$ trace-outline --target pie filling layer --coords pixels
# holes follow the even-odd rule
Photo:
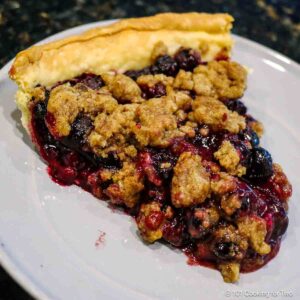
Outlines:
[[[197,50],[180,48],[173,57],[167,55],[164,45],[160,43],[154,51],[152,65],[141,70],[130,70],[124,73],[112,72],[99,75],[87,73],[64,82],[58,82],[50,90],[38,85],[34,90],[30,106],[32,114],[30,130],[41,154],[48,164],[48,172],[55,181],[63,185],[76,184],[101,199],[107,199],[114,205],[122,207],[135,218],[141,237],[149,243],[161,240],[181,249],[188,255],[190,263],[209,266],[220,270],[226,282],[237,282],[240,272],[249,272],[259,269],[275,256],[279,250],[281,239],[288,226],[287,202],[293,190],[280,166],[274,163],[269,152],[260,146],[260,137],[263,132],[262,125],[247,113],[247,109],[241,100],[246,86],[246,72],[243,67],[221,54],[215,61],[203,62]]]

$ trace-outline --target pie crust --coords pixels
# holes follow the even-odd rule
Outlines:
[[[151,64],[151,53],[156,44],[162,40],[172,55],[179,47],[198,49],[205,45],[205,51],[202,51],[202,58],[207,61],[211,60],[221,52],[229,55],[233,42],[229,33],[232,26],[233,18],[227,14],[186,13],[182,14],[170,13],[165,13],[150,17],[126,19],[117,22],[110,25],[89,30],[81,34],[43,45],[32,47],[18,54],[9,73],[10,77],[18,84],[17,103],[22,112],[22,123],[28,131],[29,112],[27,104],[31,98],[31,89],[38,85],[48,87],[58,82],[74,77],[83,73],[89,73],[100,74],[108,71],[119,70],[139,69]]]
[[[135,218],[140,236],[148,243],[162,240],[184,251],[188,256],[191,263],[203,264],[220,270],[225,282],[234,282],[238,280],[240,272],[250,272],[260,268],[277,255],[283,235],[288,227],[288,200],[292,193],[292,188],[280,165],[273,163],[271,154],[260,146],[260,138],[263,133],[263,125],[249,114],[242,98],[247,85],[247,71],[242,65],[229,59],[233,41],[230,35],[233,18],[226,14],[187,13],[183,14],[168,13],[144,18],[122,20],[111,25],[90,30],[82,34],[40,46],[35,46],[18,54],[9,73],[11,78],[18,84],[17,103],[22,113],[22,121],[42,157],[48,165],[48,173],[54,181],[64,185],[76,184],[96,197],[122,209]]]

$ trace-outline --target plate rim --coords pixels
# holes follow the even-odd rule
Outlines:
[[[30,278],[26,272],[14,262],[6,252],[0,246],[0,264],[7,273],[29,294],[33,297],[37,299],[51,299],[51,295],[44,291],[34,279]],[[300,64],[283,54],[275,50],[261,44],[257,42],[241,36],[235,34],[231,34],[233,37],[235,44],[240,43],[246,44],[250,47],[271,55],[271,56],[282,64],[288,65],[289,68],[294,68],[300,75]],[[79,25],[59,32],[49,36],[34,44],[32,46],[41,44],[46,43],[50,41],[58,39],[64,36],[73,34],[80,30],[80,32],[90,29],[97,26],[103,26],[117,21],[120,19],[106,19],[108,20],[103,20]],[[8,79],[8,72],[15,58],[14,57],[5,64],[0,70],[0,81]]]

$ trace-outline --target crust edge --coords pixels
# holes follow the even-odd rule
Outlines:
[[[47,71],[53,67],[52,60],[60,55],[59,53],[67,49],[66,54],[67,60],[72,59],[74,49],[79,45],[84,45],[96,42],[99,39],[110,39],[123,35],[121,39],[125,40],[129,32],[142,34],[144,32],[152,32],[165,31],[184,32],[184,34],[198,32],[208,36],[217,37],[225,43],[228,47],[228,52],[230,52],[232,41],[229,33],[232,27],[233,17],[228,14],[213,14],[192,12],[179,14],[175,13],[164,13],[149,17],[139,18],[124,19],[107,26],[91,29],[79,35],[77,35],[42,45],[34,46],[19,53],[16,58],[9,72],[10,78],[18,83],[19,89],[16,95],[16,101],[18,106],[22,113],[22,124],[29,133],[30,112],[28,106],[31,97],[30,92],[33,87],[38,83],[44,84],[44,82],[37,82],[36,78],[44,76],[47,77]],[[51,57],[46,56],[51,54]]]

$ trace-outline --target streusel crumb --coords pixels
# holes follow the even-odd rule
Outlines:
[[[152,87],[159,83],[161,83],[167,86],[170,85],[172,85],[174,81],[174,78],[172,77],[167,76],[163,74],[157,74],[155,75],[143,75],[139,77],[138,76],[137,83],[140,85],[146,85],[150,87]]]
[[[219,172],[211,181],[211,188],[212,192],[218,195],[223,195],[227,193],[233,192],[236,188],[237,184],[237,181],[235,177],[230,175],[229,174],[224,172]]]
[[[172,181],[171,194],[172,192],[172,202],[175,207],[184,207],[191,206],[196,204],[201,203],[210,195],[210,181],[208,173],[205,170],[201,163],[201,157],[193,154],[189,152],[185,152],[181,154],[176,165],[174,169],[174,175]]]
[[[240,264],[238,263],[233,262],[230,262],[226,263],[221,263],[219,266],[219,268],[223,277],[224,281],[228,283],[233,283],[238,281],[239,280],[240,268]]]
[[[219,150],[214,153],[214,157],[219,161],[220,165],[226,169],[228,173],[232,175],[241,176],[245,174],[246,172],[246,168],[240,164],[240,156],[238,152],[235,148],[233,144],[228,141],[224,141],[219,149]]]
[[[262,255],[268,254],[271,250],[271,247],[265,242],[265,238],[267,233],[266,225],[266,221],[263,219],[257,216],[247,216],[239,219],[237,225],[238,223],[238,228],[240,233],[248,238],[251,246],[256,252]]]
[[[180,132],[177,127],[177,120],[174,114],[177,110],[177,106],[176,103],[166,96],[159,99],[155,98],[147,101],[143,103],[137,108],[136,113],[136,120],[139,125],[132,128],[136,138],[139,143],[143,146],[149,145],[154,146],[159,146],[166,147],[170,142],[172,138],[179,137],[184,135],[184,133]]]
[[[204,123],[211,126],[214,130],[227,130],[233,133],[237,133],[241,130],[245,129],[246,125],[245,118],[237,113],[231,111],[220,101],[215,98],[201,96],[203,97],[197,97],[192,106],[194,111],[190,113],[191,120],[196,121],[200,123]]]
[[[119,204],[124,204],[128,207],[133,207],[137,202],[139,200],[140,194],[144,187],[142,180],[139,175],[135,164],[125,162],[122,169],[114,174],[112,177],[113,183],[104,191],[111,199],[112,203]]]
[[[222,196],[221,201],[221,207],[227,215],[231,216],[232,215],[242,206],[242,201],[240,197],[237,193],[232,193],[234,194],[224,195]]]
[[[141,97],[141,91],[139,87],[136,82],[129,77],[122,74],[113,75],[111,74],[103,74],[102,77],[113,96],[115,98],[121,103],[136,103],[144,101]]]
[[[230,61],[212,61],[205,65],[201,65],[197,67],[194,71],[194,73],[199,74],[203,74],[209,80],[213,87],[213,90],[219,99],[223,100],[232,99],[236,99],[242,97],[246,86],[247,72],[242,66],[237,63]]]
[[[165,217],[163,212],[161,210],[160,205],[156,202],[150,202],[150,203],[142,205],[137,219],[137,224],[141,235],[144,240],[150,243],[152,243],[161,238],[163,234],[162,229],[163,222]]]

